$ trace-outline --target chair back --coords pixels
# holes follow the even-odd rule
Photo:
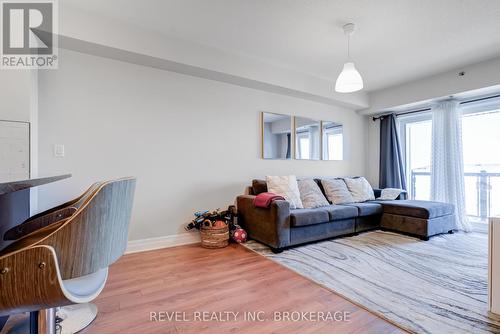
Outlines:
[[[22,235],[17,241],[0,252],[0,316],[17,313],[37,310],[76,303],[87,302],[95,298],[94,294],[87,296],[76,295],[66,288],[64,280],[90,275],[108,267],[124,253],[127,245],[128,231],[136,182],[135,178],[124,178],[111,181],[96,183],[86,192],[75,200],[43,213],[26,223],[21,230],[12,233]]]
[[[126,251],[129,225],[130,221],[136,181],[135,178],[124,178],[102,183],[75,213],[47,237],[41,240],[37,245],[48,245],[53,247],[56,253],[62,279],[70,279],[90,274],[107,267],[117,260]]]
[[[4,235],[4,240],[18,240],[32,233],[52,224],[64,221],[74,215],[79,208],[86,203],[91,196],[95,193],[104,182],[96,182],[88,190],[79,197],[73,200],[33,216],[28,219],[24,222],[8,230]]]

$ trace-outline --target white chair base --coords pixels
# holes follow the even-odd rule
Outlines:
[[[57,326],[58,328],[57,334],[72,334],[77,333],[82,330],[89,326],[95,319],[98,313],[98,309],[96,305],[91,303],[87,303],[83,304],[76,304],[63,307],[58,309],[56,317],[59,318]]]

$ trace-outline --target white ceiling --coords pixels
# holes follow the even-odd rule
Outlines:
[[[346,41],[340,26],[348,22],[356,22],[357,30],[351,41],[351,54],[365,81],[366,90],[372,91],[446,71],[500,55],[500,0],[279,0],[105,0],[64,0],[64,4],[98,13],[164,34],[238,54],[254,57],[278,65],[334,81],[346,57]]]

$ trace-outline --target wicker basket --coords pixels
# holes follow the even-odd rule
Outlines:
[[[205,248],[212,248],[210,249],[219,248],[223,248],[228,246],[229,240],[229,229],[227,225],[226,226],[217,228],[211,227],[203,227],[200,229],[201,239],[201,246]]]

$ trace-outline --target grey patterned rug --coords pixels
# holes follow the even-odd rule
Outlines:
[[[375,231],[354,236],[326,241],[294,248],[275,255],[265,246],[254,241],[246,242],[247,247],[287,267],[400,326],[417,333],[500,333],[500,319],[487,315],[487,251],[488,245],[487,234],[478,232],[436,236],[426,242],[413,238],[387,232]]]

